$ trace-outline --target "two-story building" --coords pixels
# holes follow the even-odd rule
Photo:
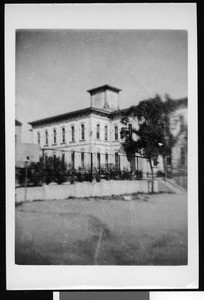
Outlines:
[[[121,122],[122,113],[127,109],[119,110],[118,99],[121,89],[108,85],[104,85],[87,91],[90,95],[90,107],[83,109],[34,121],[29,123],[33,127],[34,139],[34,143],[39,144],[45,156],[61,156],[64,160],[75,168],[82,167],[87,167],[91,165],[97,167],[109,164],[114,164],[119,166],[121,170],[125,168],[131,169],[130,163],[127,158],[121,144],[120,130],[124,126]],[[181,130],[178,132],[174,123],[181,124],[179,128],[182,129],[182,124],[186,124],[187,120],[187,99],[176,100],[178,103],[178,107],[172,115],[172,131],[178,135],[178,141],[172,152],[172,157],[167,160],[167,164],[173,164],[173,168],[177,168],[178,164],[182,165],[184,160],[186,165],[186,157],[184,158],[184,151],[181,145],[183,140],[181,136]],[[138,170],[142,170],[144,176],[151,170],[148,161],[143,158],[135,158],[135,165]],[[162,168],[162,163],[160,159],[160,163],[154,165],[155,171]],[[185,154],[187,153],[187,144],[186,142]]]

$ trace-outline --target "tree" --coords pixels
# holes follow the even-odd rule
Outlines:
[[[170,114],[174,108],[174,101],[167,97],[165,102],[161,100],[160,96],[156,95],[155,98],[151,98],[146,100],[141,101],[137,106],[133,106],[128,109],[124,114],[121,121],[127,127],[123,127],[121,131],[121,136],[124,140],[123,145],[125,151],[128,157],[132,157],[136,152],[149,160],[152,177],[152,182],[154,182],[153,160],[158,158],[159,155],[162,155],[164,164],[164,172],[166,176],[166,166],[165,159],[167,155],[171,155],[171,150],[175,140],[170,130]],[[127,126],[131,119],[135,120],[138,125],[138,128],[131,128],[131,133]],[[152,192],[154,191],[154,187],[152,183]]]

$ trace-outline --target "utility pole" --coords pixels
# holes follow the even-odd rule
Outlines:
[[[28,173],[27,175],[28,171],[28,167],[29,157],[27,156],[25,163],[25,193],[24,200],[26,203],[27,197],[27,184],[28,178],[27,177]]]

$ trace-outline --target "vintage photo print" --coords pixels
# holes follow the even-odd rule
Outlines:
[[[102,5],[6,5],[6,123],[7,145],[7,284],[9,289],[70,289],[160,287],[179,288],[198,287],[198,212],[197,185],[197,146],[196,109],[197,105],[196,56],[196,6],[192,4]],[[184,18],[179,18],[178,10],[182,11]],[[105,25],[99,21],[105,17],[107,21]],[[121,17],[125,23],[120,23]]]

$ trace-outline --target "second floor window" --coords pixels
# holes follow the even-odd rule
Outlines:
[[[184,118],[181,114],[181,116],[179,116],[180,128],[180,130],[183,130],[184,128]]]
[[[63,126],[62,131],[62,143],[65,143],[65,128]]]
[[[40,144],[40,133],[38,131],[38,137],[37,135],[38,141],[39,146]]]
[[[118,126],[115,126],[115,140],[118,140]]]
[[[45,131],[45,144],[48,145],[48,131]]]
[[[132,124],[128,124],[129,136],[131,139],[132,137]]]
[[[96,138],[99,139],[100,139],[100,124],[97,124],[96,131]]]
[[[108,126],[106,124],[105,129],[105,141],[109,140],[108,139]]]
[[[84,140],[85,138],[85,125],[83,124],[81,124],[81,139]]]
[[[186,153],[185,148],[183,147],[181,147],[180,152],[181,150],[180,154],[181,156],[180,157],[181,165],[185,165]]]
[[[54,129],[53,132],[53,141],[55,145],[56,143],[56,135],[57,137],[56,129]]]
[[[75,127],[73,126],[71,126],[71,137],[73,143],[75,140]]]

